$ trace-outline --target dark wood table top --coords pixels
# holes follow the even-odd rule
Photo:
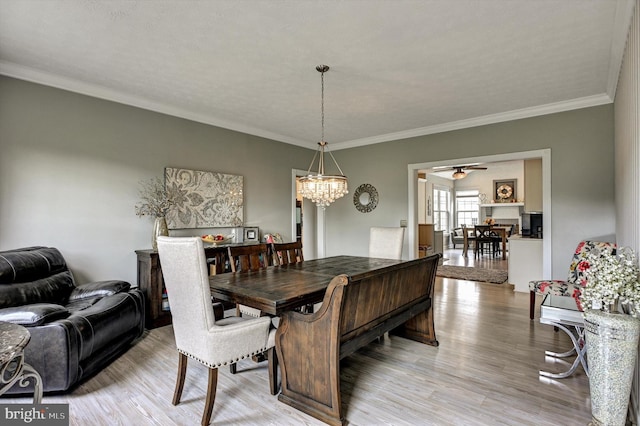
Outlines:
[[[210,276],[210,287],[212,296],[217,299],[242,304],[256,308],[269,315],[279,315],[283,312],[311,303],[316,303],[322,300],[327,287],[333,277],[342,274],[353,276],[370,273],[379,269],[392,267],[404,262],[397,260],[350,256],[337,256],[322,259],[308,260],[299,263],[281,266],[274,266],[253,272],[227,273]]]

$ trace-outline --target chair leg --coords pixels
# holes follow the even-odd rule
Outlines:
[[[186,373],[187,364],[188,360],[187,356],[181,353],[179,353],[178,373],[177,374],[176,382],[172,404],[176,405],[180,402],[181,396],[183,390]]]
[[[236,374],[237,370],[237,364],[235,363],[231,363],[229,367],[230,367],[230,373],[232,374]]]
[[[209,425],[214,404],[216,395],[218,374],[218,368],[209,368],[208,383],[207,393],[206,398],[204,410],[201,425],[205,426]]]
[[[276,352],[275,347],[273,347],[267,350],[268,362],[269,379],[270,387],[270,392],[272,395],[276,395],[278,391],[278,374],[277,376],[278,368],[278,360]]]
[[[536,298],[535,297],[535,293],[534,291],[530,291],[530,319],[533,320],[534,318],[534,307]]]

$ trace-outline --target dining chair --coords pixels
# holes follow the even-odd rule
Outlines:
[[[474,225],[474,258],[479,258],[482,253],[483,256],[486,247],[488,251],[491,255],[494,242],[494,239],[491,235],[491,225]]]
[[[267,245],[263,243],[264,244],[255,244],[243,246],[228,246],[228,254],[232,273],[233,272],[254,271],[269,266],[270,262],[269,257],[269,251]]]
[[[295,241],[297,242],[283,243],[272,243],[272,248],[274,264],[278,264],[281,266],[303,262],[304,261],[302,241]],[[314,313],[314,304],[308,304],[296,309],[299,311],[305,313]]]
[[[239,360],[267,351],[270,391],[273,396],[277,393],[277,361],[275,349],[275,330],[271,325],[271,319],[267,317],[249,319],[237,317],[223,318],[223,306],[218,303],[211,303],[207,266],[203,244],[200,237],[168,237],[160,236],[158,240],[158,251],[171,308],[173,328],[178,354],[178,371],[172,404],[176,405],[180,402],[185,380],[187,364],[189,358],[197,361],[208,367],[208,385],[201,425],[209,425],[215,400],[219,367],[225,365],[234,365]]]
[[[298,263],[304,261],[302,246],[302,241],[295,241],[297,242],[283,243],[272,243],[272,249],[274,261],[274,264],[285,265],[293,263]]]
[[[492,247],[494,256],[498,256],[501,255],[502,247],[502,233],[500,232],[505,232],[505,237],[508,237],[506,230],[495,230],[492,225],[489,234],[492,240]]]
[[[401,260],[405,228],[401,227],[370,227],[369,253],[369,257],[376,258],[384,258]]]
[[[460,227],[454,228],[451,237],[452,248],[455,249],[457,244],[464,245],[465,238],[464,237],[464,233],[467,232],[467,244],[470,245],[473,240],[470,238],[471,236],[469,233],[469,228],[465,228],[465,224]]]
[[[585,268],[589,265],[584,263],[588,253],[595,251],[603,255],[607,255],[614,254],[617,247],[615,243],[605,242],[585,241],[581,241],[575,249],[569,269],[568,278],[565,280],[541,280],[529,282],[530,294],[530,319],[534,319],[534,309],[536,294],[543,295],[549,294],[557,296],[573,297],[576,301],[579,310],[582,310],[579,301],[582,289],[586,284]]]
[[[209,274],[213,275],[225,272],[226,262],[228,254],[228,251],[226,247],[210,247],[212,248],[207,248],[205,252],[206,256],[207,263],[209,266]]]
[[[270,255],[267,244],[255,244],[244,246],[228,246],[228,256],[231,268],[231,273],[243,273],[251,271],[256,271],[267,267],[271,262],[269,261]],[[262,316],[262,310],[241,304],[236,304],[236,315],[239,317],[247,316],[257,318]],[[236,364],[230,365],[230,373],[236,374]],[[263,357],[259,354],[253,358],[259,363]],[[279,321],[274,319],[273,323],[275,327]]]
[[[228,256],[232,273],[238,273],[258,270],[269,266],[269,251],[266,244],[256,244],[244,246],[228,246]],[[238,316],[245,314],[254,317],[261,317],[261,310],[240,304],[237,304],[237,312]]]
[[[466,257],[469,249],[473,243],[475,247],[475,231],[473,226],[468,226],[465,224],[462,225],[463,245],[463,256]],[[465,246],[464,239],[466,235],[466,244]]]

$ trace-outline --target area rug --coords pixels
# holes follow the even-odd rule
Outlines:
[[[441,265],[438,267],[436,275],[441,277],[458,279],[470,281],[475,281],[499,284],[506,282],[508,278],[508,272],[504,270],[500,270],[472,267]]]

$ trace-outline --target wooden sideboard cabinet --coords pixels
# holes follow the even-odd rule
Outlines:
[[[170,306],[164,283],[163,275],[158,252],[150,249],[136,250],[137,258],[137,282],[138,286],[145,294],[145,328],[151,329],[171,324],[172,320],[170,310]],[[217,247],[204,247],[205,256],[209,265],[209,271],[210,275],[231,271],[228,262],[228,245],[224,245]],[[251,245],[257,243],[250,243],[230,244],[233,245]],[[226,309],[234,305],[224,302]]]
[[[434,231],[434,224],[419,224],[418,235],[419,257],[424,257],[436,253],[443,253],[443,231]]]
[[[158,252],[150,249],[145,250],[136,250],[137,258],[137,282],[138,286],[145,294],[145,328],[150,329],[155,328],[171,324],[171,318],[170,307],[164,283],[163,275]],[[227,247],[205,247],[205,255],[210,264],[210,273],[212,274],[224,272],[227,255]]]
[[[170,311],[162,308],[162,297],[165,292],[163,276],[159,258],[157,251],[151,250],[136,250],[137,258],[137,282],[138,286],[145,294],[145,327],[150,329],[167,325],[171,323],[171,316]]]

